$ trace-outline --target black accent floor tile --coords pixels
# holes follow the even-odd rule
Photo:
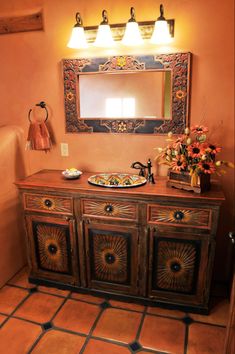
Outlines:
[[[183,323],[187,324],[188,325],[192,324],[194,321],[191,317],[187,316],[182,319]]]
[[[51,322],[47,322],[43,324],[42,323],[42,327],[46,332],[49,328],[50,330],[53,326]]]
[[[106,301],[105,301],[99,305],[102,309],[106,309],[111,307],[111,305]]]
[[[34,287],[29,289],[29,293],[32,294],[38,291],[37,287]]]
[[[129,343],[129,347],[134,351],[140,350],[142,347],[138,342],[134,342],[130,344]]]

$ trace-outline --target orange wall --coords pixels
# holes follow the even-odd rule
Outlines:
[[[114,1],[106,0],[97,1],[57,0],[9,0],[0,2],[0,16],[17,15],[30,13],[42,8],[44,12],[45,31],[4,35],[0,36],[0,86],[1,108],[0,125],[13,124],[21,126],[24,130],[26,139],[28,126],[27,115],[29,109],[41,100],[45,100],[50,110],[50,120],[57,143],[49,153],[30,151],[25,152],[27,174],[43,168],[55,168],[62,169],[73,166],[82,170],[97,171],[130,171],[129,166],[134,160],[146,161],[148,157],[154,158],[154,147],[164,144],[164,137],[143,135],[85,134],[66,134],[63,101],[63,81],[61,63],[62,58],[105,55],[110,52],[93,48],[86,51],[78,51],[67,48],[66,46],[74,21],[75,12],[80,11],[86,26],[98,24],[101,20],[102,9],[108,10],[110,23],[125,22],[129,17],[130,6],[135,6],[137,21],[152,20],[159,16],[159,3],[155,1],[125,0]],[[185,0],[177,1],[166,0],[164,4],[166,18],[176,18],[175,39],[169,51],[189,51],[193,53],[190,117],[192,124],[203,123],[210,128],[214,141],[223,146],[222,158],[234,161],[234,54],[233,50],[234,36],[234,4],[233,0],[226,0],[221,2],[200,0],[196,1]],[[223,218],[219,243],[220,255],[219,259],[224,258],[226,250],[223,238],[228,229],[232,228],[234,191],[234,175],[231,169],[226,175],[221,178],[227,201],[223,209]],[[163,48],[144,45],[141,49],[118,49],[116,53],[125,54],[162,52]],[[60,142],[68,142],[70,157],[60,157]],[[217,264],[218,277],[223,276],[225,267]]]

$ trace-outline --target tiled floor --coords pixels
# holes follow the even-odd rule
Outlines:
[[[41,286],[36,287],[27,281],[27,271],[23,270],[5,285],[0,291],[0,354],[6,354],[84,354],[145,354],[149,353],[194,354],[222,354],[229,305],[227,301],[220,298],[215,298],[210,315],[206,316],[186,313],[175,310],[167,310],[155,307],[150,307],[100,298]]]

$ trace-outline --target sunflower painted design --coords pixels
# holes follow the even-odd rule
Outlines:
[[[173,240],[167,241],[160,240],[158,243],[158,251],[157,272],[156,277],[154,280],[157,288],[179,292],[187,293],[192,291],[194,283],[195,265],[197,254],[196,247],[192,244],[187,242],[181,241],[177,241]]]
[[[38,223],[37,228],[37,240],[38,256],[40,265],[42,269],[63,273],[69,273],[69,264],[67,248],[68,247],[66,235],[66,231],[58,226],[58,227],[53,225],[47,224]]]
[[[128,242],[125,237],[117,235],[118,236],[113,237],[113,235],[98,233],[93,236],[92,240],[93,244],[93,264],[95,276],[95,279],[104,281],[109,282],[116,282],[120,283],[127,282],[128,278]]]

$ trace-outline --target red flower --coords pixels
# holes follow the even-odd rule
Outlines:
[[[186,162],[184,157],[183,155],[179,156],[179,155],[175,158],[174,158],[171,164],[172,170],[178,171],[185,170],[186,166]]]
[[[217,145],[209,144],[207,148],[208,150],[211,154],[215,154],[221,151],[221,147],[215,146]]]
[[[206,133],[207,131],[208,133],[208,128],[202,125],[197,125],[193,126],[190,128],[192,133],[196,134],[197,135],[201,135]]]
[[[200,142],[195,142],[187,147],[188,153],[188,155],[192,157],[193,158],[199,158],[204,154],[205,150],[204,145],[199,143]]]
[[[215,172],[216,170],[215,166],[214,166],[213,162],[203,162],[203,161],[199,163],[198,166],[201,171],[206,174],[211,174]]]

